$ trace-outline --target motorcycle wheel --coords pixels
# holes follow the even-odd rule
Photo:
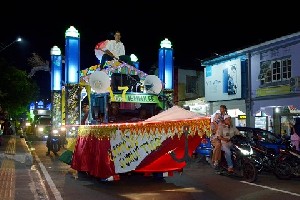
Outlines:
[[[57,153],[59,151],[59,147],[58,143],[54,143],[53,145],[52,143],[52,149],[53,153]]]
[[[284,179],[286,180],[291,178],[292,174],[292,169],[291,165],[287,162],[280,162],[276,164],[274,174],[275,172],[275,174],[278,179]]]
[[[258,172],[256,166],[251,162],[245,162],[244,164],[243,162],[242,169],[242,175],[245,180],[246,181],[251,183],[256,181],[257,180],[257,176]]]

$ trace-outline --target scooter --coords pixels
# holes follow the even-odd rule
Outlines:
[[[208,162],[212,156],[213,146],[212,146],[210,138],[205,134],[201,137],[201,141],[200,143],[197,147],[195,151],[194,150],[195,157],[197,157],[199,161],[204,161],[208,164],[210,162]]]
[[[216,173],[222,175],[237,177],[244,179],[246,181],[251,183],[256,181],[257,179],[258,171],[255,165],[255,161],[252,158],[253,151],[251,146],[247,138],[243,136],[239,135],[235,135],[237,136],[234,136],[230,139],[233,145],[231,152],[233,164],[234,172],[229,172],[227,171],[228,167],[223,150],[221,160],[217,169],[216,168]]]

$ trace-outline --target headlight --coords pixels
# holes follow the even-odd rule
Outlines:
[[[43,133],[44,129],[43,127],[39,127],[38,129],[41,133],[42,131]]]
[[[243,155],[252,155],[253,153],[253,148],[252,150],[251,146],[249,151],[241,148],[237,147],[241,152]]]
[[[51,132],[54,134],[58,134],[58,130],[55,129]]]

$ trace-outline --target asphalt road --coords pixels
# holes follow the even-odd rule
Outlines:
[[[84,173],[80,173],[77,180],[69,172],[70,166],[58,160],[59,156],[52,155],[46,157],[46,150],[45,141],[33,141],[31,146],[35,148],[33,152],[34,158],[34,167],[40,172],[40,182],[44,184],[47,191],[45,192],[50,199],[80,200],[81,199],[105,199],[109,200],[114,199],[131,199],[136,200],[143,199],[155,199],[159,200],[176,199],[186,199],[190,200],[197,199],[221,200],[236,199],[253,199],[257,200],[264,199],[281,200],[286,199],[291,200],[296,199],[300,199],[300,179],[284,180],[279,180],[272,174],[260,174],[257,181],[252,184],[245,182],[241,179],[218,175],[206,162],[199,162],[196,158],[185,167],[182,174],[176,173],[172,177],[168,177],[160,180],[152,177],[146,177],[141,174],[121,174],[121,180],[112,182],[103,182]],[[59,151],[60,155],[64,150]]]

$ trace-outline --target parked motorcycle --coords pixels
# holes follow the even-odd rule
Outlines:
[[[213,146],[212,146],[210,138],[205,134],[201,137],[201,141],[200,143],[197,147],[194,153],[195,155],[199,160],[200,161],[206,161],[210,160],[211,156],[212,156],[212,152]]]
[[[236,135],[231,138],[231,141],[233,145],[231,152],[232,153],[232,157],[234,172],[228,172],[227,170],[228,168],[224,153],[222,150],[222,158],[217,171],[218,174],[230,176],[234,176],[242,178],[246,181],[249,182],[254,182],[258,179],[257,178],[258,171],[255,165],[255,160],[253,160],[252,155],[253,155],[253,151],[249,141],[247,138],[241,135]]]
[[[275,163],[277,156],[272,150],[262,145],[251,143],[252,148],[254,153],[253,152],[252,158],[255,162],[255,165],[259,173],[263,172],[267,172],[269,173],[273,172],[275,167]]]
[[[280,151],[280,153],[276,160],[275,165],[275,170],[274,172],[278,179],[289,179],[293,177],[300,177],[300,152],[298,151],[289,143],[288,147],[285,149]]]

